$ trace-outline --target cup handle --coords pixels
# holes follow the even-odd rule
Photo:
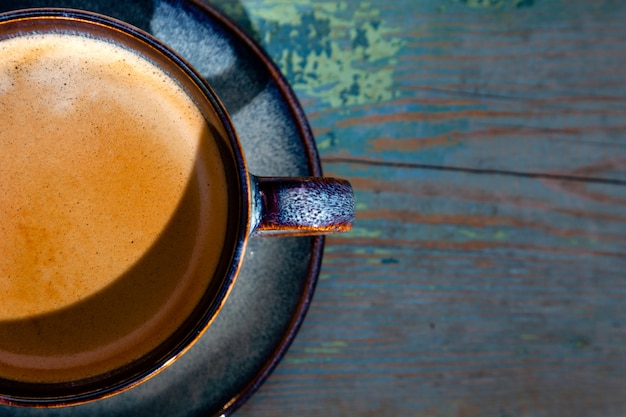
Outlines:
[[[342,232],[350,230],[354,221],[355,211],[354,195],[350,183],[344,180],[322,177],[259,177],[250,175],[252,202],[252,223],[251,236],[300,235],[321,235]]]

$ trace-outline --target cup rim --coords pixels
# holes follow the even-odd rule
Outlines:
[[[229,189],[236,186],[237,194],[229,193],[229,206],[237,199],[238,216],[233,216],[229,208],[228,228],[236,230],[235,234],[226,233],[228,253],[223,250],[217,270],[223,278],[214,294],[205,294],[198,304],[192,315],[194,320],[186,319],[185,324],[188,328],[183,337],[176,332],[152,351],[127,365],[107,373],[74,381],[53,383],[20,382],[0,378],[0,404],[6,405],[39,408],[62,407],[90,402],[106,398],[131,389],[161,372],[183,355],[204,333],[218,314],[232,289],[241,266],[251,228],[251,187],[249,173],[241,145],[231,120],[224,106],[215,92],[202,76],[182,57],[165,44],[150,34],[123,21],[94,12],[70,8],[29,8],[0,13],[0,27],[10,22],[22,21],[30,24],[47,22],[41,26],[49,29],[36,33],[62,33],[57,25],[50,25],[51,21],[55,23],[80,23],[85,27],[95,25],[104,31],[116,32],[148,46],[151,52],[170,61],[189,78],[213,112],[223,131],[219,143],[232,159],[231,174],[227,178]],[[73,25],[71,33],[78,33],[93,34],[88,31],[82,31]],[[18,388],[5,393],[5,388],[12,385]],[[34,32],[30,30],[15,36],[23,36]],[[151,57],[139,54],[146,59]],[[171,347],[161,349],[166,345]]]

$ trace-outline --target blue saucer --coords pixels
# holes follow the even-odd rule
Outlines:
[[[317,279],[322,256],[323,238],[253,238],[249,243],[244,264],[230,297],[214,323],[197,344],[178,361],[161,373],[140,386],[114,397],[93,403],[62,409],[23,409],[0,406],[0,415],[15,417],[64,417],[133,416],[142,415],[170,417],[213,416],[229,415],[245,401],[271,373],[290,345],[309,305]],[[253,174],[272,176],[295,176],[322,175],[313,138],[304,114],[291,90],[279,71],[259,46],[240,29],[218,11],[202,2],[192,0],[58,1],[22,0],[2,0],[0,11],[31,7],[74,7],[108,15],[137,26],[149,32],[170,46],[191,63],[211,84],[230,113],[241,140],[250,170]]]

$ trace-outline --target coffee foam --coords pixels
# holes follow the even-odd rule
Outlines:
[[[48,34],[19,37],[0,42],[0,263],[0,287],[4,293],[0,309],[0,339],[25,334],[24,342],[0,343],[0,371],[15,372],[15,379],[49,380],[84,377],[124,363],[163,340],[181,322],[196,303],[207,284],[207,279],[197,280],[198,269],[210,277],[219,257],[219,250],[225,231],[225,178],[218,151],[204,119],[191,100],[168,76],[149,62],[114,44],[79,36]],[[108,320],[126,321],[114,311],[89,312],[89,300],[110,296],[99,304],[115,306],[119,298],[135,292],[141,294],[152,291],[156,294],[145,314],[137,312],[137,328],[120,326],[110,334],[91,338],[81,336],[89,328],[77,328]],[[175,259],[162,267],[169,277],[141,278],[150,288],[129,290],[134,284],[125,282],[124,290],[115,290],[121,276],[140,275],[146,253],[170,244],[172,249],[160,249],[156,257],[171,256]],[[48,348],[38,346],[41,323],[61,326],[67,333]],[[70,364],[81,370],[52,375],[17,368],[60,369]],[[97,316],[93,321],[62,318],[72,309]],[[141,349],[120,354],[128,345],[143,345]],[[154,275],[160,266],[148,265],[145,270]],[[171,243],[161,241],[171,234]],[[206,248],[216,245],[212,253]],[[83,337],[83,342],[70,340]],[[167,315],[176,310],[174,318]]]
[[[167,92],[174,88],[171,81],[129,52],[102,42],[95,49],[93,40],[77,37],[64,37],[63,41],[49,35],[9,41],[2,52],[3,85],[12,85],[4,95],[21,95],[21,101],[11,97],[12,109],[5,108],[7,101],[0,97],[1,112],[11,114],[11,120],[3,120],[1,171],[14,177],[0,185],[4,198],[0,197],[0,206],[6,217],[2,222],[3,238],[0,243],[3,255],[0,265],[4,287],[9,293],[0,307],[0,320],[24,317],[63,307],[99,291],[134,263],[146,251],[176,208],[192,170],[198,144],[193,140],[202,137],[203,120],[189,109],[191,104]],[[160,123],[170,117],[171,130],[160,137],[128,138],[137,129],[151,129],[150,124]],[[127,169],[142,158],[149,163],[140,167],[152,173],[137,176],[132,184],[126,184]],[[40,300],[27,302],[14,293],[23,293],[26,274],[35,285],[28,292]],[[81,258],[83,266],[77,282],[74,265],[67,271],[68,260],[55,259],[59,256]],[[97,257],[98,248],[115,252],[114,259],[126,258],[117,265]],[[131,85],[123,78],[147,73],[153,74],[138,80],[141,84]],[[91,234],[93,248],[73,246],[89,237],[84,234]],[[62,286],[77,286],[78,291],[58,293],[56,289],[62,281]],[[113,138],[97,133],[105,129],[121,137]],[[158,96],[142,94],[144,89],[155,89]],[[15,269],[25,258],[30,263],[21,270]],[[91,271],[108,269],[96,279]],[[79,217],[84,224],[80,227],[71,224]],[[127,108],[132,110],[125,120],[121,117]],[[115,149],[115,141],[129,141]],[[58,127],[76,125],[70,131]],[[97,224],[102,215],[110,218]],[[93,114],[100,114],[100,120],[93,120]],[[161,89],[159,83],[170,84]],[[179,180],[171,185],[172,177]],[[108,210],[117,207],[117,213]],[[184,115],[179,109],[186,107]]]

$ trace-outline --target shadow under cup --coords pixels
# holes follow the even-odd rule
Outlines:
[[[65,340],[74,340],[70,354],[124,340],[119,359],[94,360],[91,365],[93,374],[77,379],[62,369],[47,371],[57,373],[58,381],[36,382],[0,377],[0,403],[25,406],[44,407],[70,405],[106,397],[134,386],[161,370],[179,356],[201,336],[217,313],[231,288],[239,268],[250,229],[250,200],[249,180],[239,145],[223,108],[208,86],[186,63],[153,38],[120,22],[88,13],[63,10],[31,10],[0,15],[0,40],[31,34],[61,33],[78,34],[107,41],[132,51],[159,67],[183,88],[207,120],[207,136],[216,139],[226,179],[225,218],[220,220],[223,230],[215,231],[203,226],[203,210],[207,203],[203,188],[203,177],[207,170],[204,149],[200,145],[194,168],[178,206],[158,237],[138,261],[112,284],[76,303],[58,310],[32,317],[0,321],[0,363],[3,350],[9,349],[26,355],[61,358],[68,354]],[[152,331],[136,340],[126,339],[137,328],[153,320]],[[194,294],[198,302],[189,304],[189,294]],[[214,255],[206,255],[209,247],[213,248]],[[110,311],[115,311],[116,320],[111,320]]]

